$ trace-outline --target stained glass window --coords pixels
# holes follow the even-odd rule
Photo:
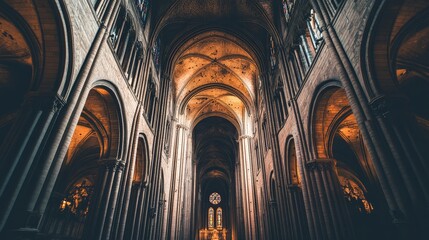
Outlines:
[[[270,36],[270,57],[271,69],[274,69],[277,64],[276,49],[274,41],[272,36]]]
[[[149,0],[135,0],[135,5],[136,3],[137,8],[139,11],[141,16],[140,16],[143,23],[143,25],[145,25],[147,20],[148,11],[149,7]]]
[[[321,30],[319,21],[318,17],[313,9],[311,9],[309,18],[307,20],[307,26],[309,30],[311,39],[314,49],[318,50],[317,49],[319,46],[322,39],[322,30]]]
[[[86,217],[89,208],[91,196],[93,191],[93,185],[86,185],[86,180],[84,180],[79,184],[75,184],[69,192],[68,196],[63,199],[60,204],[59,210],[63,213],[67,213],[72,214],[77,216]]]
[[[340,176],[339,178],[341,186],[342,186],[344,194],[344,196],[349,203],[359,212],[362,213],[369,214],[373,211],[373,207],[372,205],[366,198],[363,191],[359,185],[354,181],[348,178],[347,178]]]
[[[160,39],[158,39],[153,46],[152,49],[153,60],[155,65],[156,70],[159,71],[160,63],[160,46],[161,44]]]
[[[216,213],[216,228],[222,228],[222,210],[219,206],[219,208],[217,208]]]
[[[208,211],[208,228],[214,228],[214,210],[211,206]]]
[[[291,11],[293,7],[295,0],[282,0],[282,3],[283,11],[286,21],[289,21],[290,17]]]
[[[221,201],[221,196],[216,192],[215,192],[211,194],[209,198],[209,202],[215,205],[219,204]]]

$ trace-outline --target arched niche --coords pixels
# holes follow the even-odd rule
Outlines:
[[[133,177],[133,183],[140,184],[147,182],[149,163],[149,155],[147,141],[145,136],[144,135],[140,135],[138,142],[136,157],[136,160]]]
[[[286,145],[286,153],[285,151],[286,157],[285,163],[286,165],[286,170],[288,182],[290,184],[299,186],[301,183],[301,176],[300,171],[298,168],[298,162],[295,144],[294,138],[290,137],[287,142]]]
[[[335,159],[339,185],[344,196],[351,217],[357,231],[357,235],[361,238],[369,239],[376,236],[381,231],[381,227],[376,227],[377,218],[375,213],[378,207],[374,202],[382,198],[376,191],[378,184],[376,178],[374,167],[366,148],[356,119],[351,110],[345,91],[338,85],[328,82],[318,88],[313,106],[311,120],[311,130],[314,154],[317,159]],[[366,208],[361,207],[366,204]]]
[[[49,236],[56,238],[81,238],[83,235],[83,230],[86,223],[87,216],[96,209],[94,204],[97,187],[101,181],[99,168],[103,161],[109,161],[113,158],[117,158],[121,157],[123,130],[120,104],[115,94],[115,90],[107,87],[99,85],[90,90],[77,125],[74,130],[70,144],[57,180],[55,188],[50,200],[47,212],[42,223],[42,231]]]

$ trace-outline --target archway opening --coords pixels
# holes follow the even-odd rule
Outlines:
[[[316,158],[327,159],[334,159],[338,178],[338,190],[342,192],[346,203],[347,208],[358,237],[364,239],[376,239],[378,235],[384,229],[377,222],[379,216],[379,208],[374,202],[380,203],[382,200],[376,195],[379,190],[374,186],[378,185],[373,164],[365,145],[356,119],[352,112],[348,101],[344,89],[336,86],[325,87],[319,94],[314,116],[313,128]],[[372,187],[370,190],[368,186]]]
[[[238,146],[236,142],[238,135],[236,128],[228,121],[223,118],[217,117],[210,117],[203,120],[194,128],[193,133],[195,156],[197,163],[197,188],[199,192],[198,196],[199,206],[197,213],[199,221],[198,220],[199,239],[230,239],[230,234],[237,211],[236,204],[235,163],[237,160],[237,152]]]
[[[252,207],[247,199],[253,198],[251,183],[246,183],[246,188],[242,187],[243,181],[251,181],[251,179],[240,179],[243,169],[248,169],[251,163],[246,157],[251,156],[249,139],[253,134],[253,115],[255,110],[256,94],[255,90],[258,68],[252,53],[238,37],[216,30],[211,30],[192,37],[177,49],[176,55],[173,59],[173,92],[178,129],[176,145],[182,148],[174,159],[178,161],[184,157],[184,153],[191,155],[195,164],[192,168],[194,178],[192,185],[183,184],[185,189],[193,189],[192,193],[179,194],[178,198],[185,198],[189,195],[197,209],[184,210],[185,218],[187,213],[192,221],[189,232],[198,239],[235,239],[244,237],[244,222],[254,221],[243,217]],[[214,195],[220,196],[221,201],[215,205],[209,198]],[[183,136],[187,135],[188,128],[192,131],[190,145]],[[179,231],[188,232],[187,227],[182,227]],[[191,169],[190,158],[185,165]],[[247,205],[241,209],[240,205]]]
[[[119,107],[114,95],[109,89],[102,87],[95,87],[90,91],[81,114],[77,125],[74,130],[71,141],[47,209],[47,213],[42,223],[42,228],[44,233],[53,238],[81,239],[84,235],[84,230],[89,228],[88,224],[92,224],[95,221],[86,220],[98,210],[97,201],[99,201],[98,196],[102,191],[103,173],[100,169],[106,168],[111,164],[113,159],[119,157],[122,142],[120,141],[122,134]]]

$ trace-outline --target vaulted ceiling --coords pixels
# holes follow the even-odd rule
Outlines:
[[[176,62],[173,73],[174,93],[176,101],[181,107],[179,110],[181,114],[186,114],[189,119],[194,119],[199,116],[209,114],[217,114],[226,115],[239,122],[242,120],[243,116],[249,109],[254,101],[255,85],[255,81],[257,73],[257,67],[255,62],[247,51],[242,47],[237,39],[227,34],[216,31],[211,31],[200,35],[184,46]]]
[[[236,128],[228,121],[219,117],[209,117],[200,122],[194,129],[193,133],[194,147],[194,156],[198,163],[198,168],[199,176],[203,179],[219,179],[228,183],[234,173],[234,168],[237,155],[237,150],[238,146],[236,141],[238,137]]]

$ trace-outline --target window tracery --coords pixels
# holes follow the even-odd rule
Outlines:
[[[293,6],[294,6],[295,2],[295,0],[282,0],[282,2],[283,12],[287,23],[289,21]]]
[[[153,60],[156,70],[159,71],[160,63],[160,47],[161,43],[160,39],[158,39],[153,46],[152,49]]]
[[[148,12],[149,8],[149,0],[135,0],[135,4],[139,12],[141,20],[143,24],[144,27],[147,21]]]
[[[351,205],[354,208],[359,212],[361,213],[370,214],[373,210],[374,209],[372,205],[367,199],[365,196],[364,192],[360,186],[354,181],[351,179],[344,177],[339,176],[339,180],[343,190],[344,196],[346,199]]]
[[[219,194],[216,192],[215,192],[211,194],[209,198],[209,202],[215,205],[219,204],[221,202],[221,198],[220,194]]]
[[[90,201],[93,191],[93,185],[87,185],[84,179],[80,184],[76,184],[76,185],[72,187],[68,194],[60,203],[59,210],[61,213],[73,215],[79,217],[85,217],[88,213],[89,209]]]
[[[270,57],[271,69],[273,69],[277,66],[277,62],[276,49],[275,43],[272,36],[270,36]]]
[[[211,206],[208,211],[208,228],[214,228],[214,210]]]
[[[313,9],[311,9],[309,18],[307,20],[307,26],[309,30],[311,41],[315,50],[317,50],[322,40],[322,31],[320,27],[320,23],[317,15]]]
[[[222,208],[218,207],[220,208],[217,208],[216,213],[216,228],[221,229],[222,229]]]

